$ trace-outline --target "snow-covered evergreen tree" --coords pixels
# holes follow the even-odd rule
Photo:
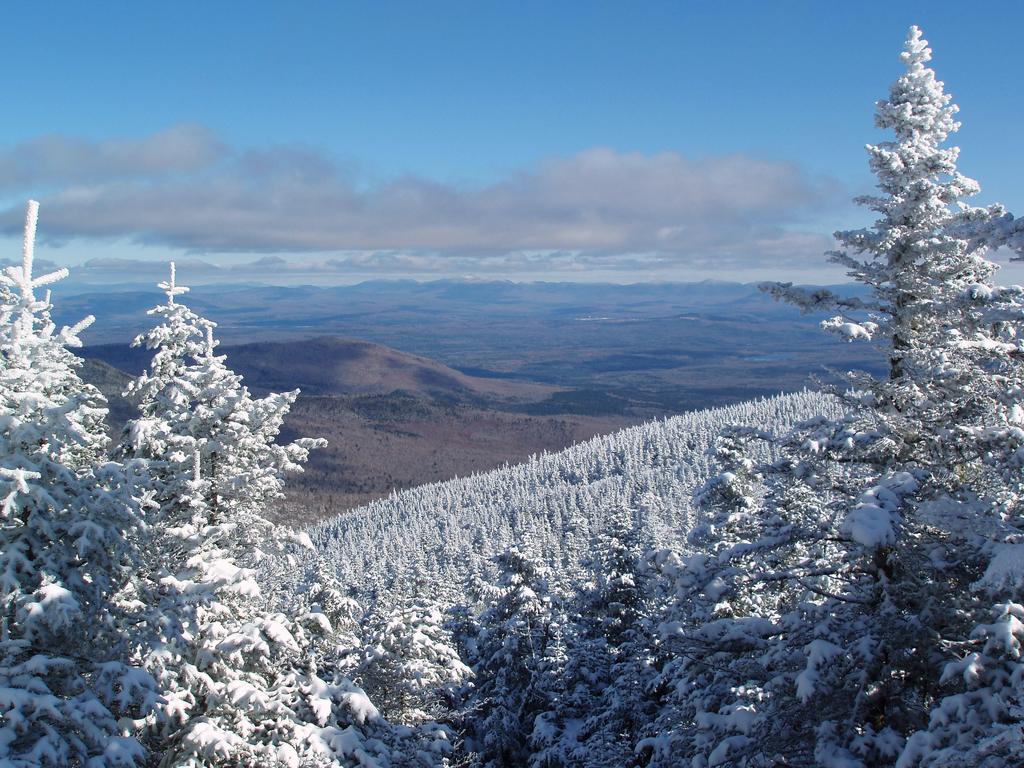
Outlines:
[[[574,595],[574,605],[563,630],[566,643],[565,659],[558,671],[558,691],[549,710],[538,716],[534,729],[531,764],[539,766],[624,766],[630,764],[642,729],[655,716],[647,690],[653,679],[649,583],[649,574],[643,521],[622,506],[610,516],[607,529],[595,536],[594,554],[586,559],[590,583],[580,583]]]
[[[326,600],[322,589],[284,598],[261,587],[258,568],[289,561],[288,545],[303,543],[303,538],[264,519],[267,503],[281,494],[284,472],[299,470],[309,451],[323,442],[305,438],[283,445],[274,441],[297,392],[255,399],[215,352],[214,325],[175,300],[187,290],[176,284],[173,268],[169,282],[161,284],[168,301],[153,311],[162,321],[136,341],[156,350],[151,368],[131,384],[127,393],[138,405],[142,415],[126,427],[120,455],[147,460],[152,472],[143,498],[151,507],[139,599],[151,606],[148,636],[140,647],[146,667],[156,676],[165,700],[160,712],[147,723],[147,741],[167,766],[282,764],[290,766],[347,764],[372,765],[390,758],[392,730],[363,692],[334,665],[345,653],[338,648],[349,639],[345,626],[336,626],[344,601]]]
[[[385,616],[373,630],[355,674],[363,688],[390,721],[405,725],[413,725],[427,721],[439,721],[449,718],[455,689],[472,675],[471,671],[462,661],[445,626],[441,610],[429,600],[422,598],[407,607],[398,609]]]
[[[1020,379],[1015,323],[1019,322],[1024,290],[1018,287],[1002,288],[991,283],[998,266],[986,259],[987,244],[962,229],[961,200],[978,192],[978,184],[957,172],[958,148],[941,146],[960,125],[953,119],[958,110],[927,64],[932,55],[918,28],[912,29],[902,56],[908,70],[891,88],[890,99],[878,104],[875,124],[896,134],[896,140],[867,147],[882,195],[858,199],[881,216],[872,228],[836,233],[844,249],[831,254],[831,260],[848,268],[850,276],[871,288],[869,300],[845,299],[828,292],[797,289],[788,284],[769,284],[763,288],[810,311],[837,309],[843,312],[822,325],[845,338],[873,340],[890,360],[890,380],[881,383],[856,378],[853,383],[867,390],[873,416],[881,420],[888,440],[897,441],[889,451],[900,460],[924,464],[944,478],[993,447],[992,417],[1001,425],[1021,418],[1014,410]],[[975,224],[980,226],[986,214],[975,208]]]
[[[755,468],[734,456],[737,441],[764,436],[747,431],[728,435],[726,473],[709,483],[704,494],[717,516],[694,534],[704,551],[662,562],[677,584],[677,605],[662,626],[663,639],[677,654],[663,674],[674,702],[661,715],[660,735],[645,742],[662,762],[692,756],[696,765],[751,761],[843,766],[893,764],[904,753],[907,737],[929,725],[929,712],[951,677],[941,673],[951,651],[969,641],[972,619],[982,607],[971,588],[986,560],[980,541],[1006,538],[1006,514],[1014,514],[1020,489],[1021,289],[993,286],[994,265],[985,259],[985,243],[967,233],[956,204],[979,188],[956,171],[957,149],[941,146],[957,127],[949,97],[926,64],[931,54],[917,29],[912,27],[903,55],[906,71],[877,108],[876,124],[895,132],[895,140],[868,147],[881,195],[860,200],[881,215],[872,228],[837,234],[844,249],[831,256],[871,290],[867,300],[773,284],[765,289],[810,311],[833,309],[842,313],[822,324],[846,339],[876,342],[890,360],[888,378],[851,374],[844,418],[810,420],[772,443],[780,456]],[[1002,728],[1013,709],[988,700],[990,716],[970,716],[972,737],[985,736],[981,721]],[[991,623],[985,623],[973,644],[990,648]],[[923,756],[924,737],[913,736],[909,749]],[[931,725],[948,724],[952,703]],[[753,495],[749,479],[765,478]]]
[[[300,471],[311,449],[324,445],[324,441],[305,437],[284,445],[274,442],[299,390],[253,399],[239,376],[226,366],[224,357],[216,354],[215,323],[202,318],[175,299],[189,290],[175,282],[175,268],[172,262],[170,280],[158,286],[166,292],[167,302],[150,311],[162,321],[133,344],[155,350],[150,369],[130,384],[126,396],[138,405],[142,416],[127,426],[122,448],[126,455],[152,459],[157,504],[173,504],[181,495],[176,488],[198,472],[203,484],[203,493],[211,523],[225,516],[238,521],[240,514],[261,516],[268,502],[281,497],[284,473]],[[256,546],[262,531],[239,530]],[[198,452],[199,467],[194,466],[194,455]]]
[[[67,348],[80,346],[78,335],[93,318],[58,332],[50,318],[50,294],[37,298],[35,290],[67,276],[65,269],[40,277],[33,276],[34,248],[38,203],[28,204],[22,264],[0,272],[0,493],[3,499],[0,516],[0,764],[12,766],[122,766],[139,764],[145,753],[123,728],[118,718],[144,716],[155,700],[153,681],[145,672],[128,664],[130,618],[116,597],[131,574],[134,556],[125,534],[137,524],[123,466],[106,462],[105,403],[99,392],[76,375],[77,360]]]
[[[494,559],[500,571],[496,585],[485,582],[476,585],[484,606],[478,618],[476,636],[468,639],[466,656],[471,662],[475,680],[463,699],[468,722],[467,746],[488,768],[507,768],[527,764],[535,717],[550,709],[551,681],[558,673],[549,667],[553,630],[551,618],[552,602],[546,570],[518,548],[510,548]]]

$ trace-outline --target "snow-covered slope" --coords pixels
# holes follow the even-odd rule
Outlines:
[[[711,459],[707,452],[724,426],[741,423],[780,432],[793,423],[819,414],[836,415],[840,407],[835,399],[817,393],[803,392],[687,414],[639,426],[583,443],[561,452],[539,456],[523,464],[470,477],[406,490],[310,528],[310,537],[342,581],[365,595],[388,593],[389,602],[422,587],[423,581],[436,582],[429,591],[438,597],[459,597],[467,576],[478,562],[515,543],[554,567],[555,577],[573,575],[611,509],[622,505],[634,511],[658,546],[677,545],[695,523],[691,494],[708,477]]]

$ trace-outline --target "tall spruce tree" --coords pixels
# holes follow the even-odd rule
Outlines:
[[[119,766],[139,764],[144,755],[138,742],[123,734],[119,718],[144,716],[156,700],[152,678],[128,664],[130,619],[116,597],[131,575],[135,555],[125,535],[138,524],[123,466],[106,462],[105,403],[100,392],[78,378],[78,361],[68,348],[80,346],[78,334],[91,323],[92,317],[58,332],[50,317],[49,293],[38,299],[35,291],[66,276],[66,269],[35,278],[33,270],[38,203],[30,201],[27,212],[22,263],[0,273],[0,518],[0,763],[12,766]]]
[[[481,598],[483,609],[477,619],[475,637],[463,638],[475,678],[463,701],[469,725],[466,742],[481,764],[490,768],[507,768],[527,764],[530,754],[529,740],[537,716],[549,710],[551,705],[547,663],[553,640],[552,623],[552,596],[549,590],[547,569],[518,548],[510,548],[493,559],[500,570],[497,585],[479,580],[474,588]]]
[[[927,63],[932,55],[917,28],[911,28],[902,57],[906,70],[876,109],[876,125],[894,132],[895,140],[867,147],[881,194],[858,199],[880,215],[873,227],[836,234],[844,249],[830,255],[870,291],[865,300],[771,283],[764,289],[809,311],[839,311],[822,326],[846,339],[874,342],[889,360],[889,375],[878,379],[856,372],[837,393],[848,407],[845,418],[817,418],[776,439],[771,462],[745,459],[742,445],[768,436],[747,429],[733,430],[725,439],[726,472],[708,484],[703,497],[714,511],[711,524],[694,532],[695,555],[662,560],[677,586],[676,605],[662,626],[662,635],[677,657],[662,672],[669,700],[656,735],[644,742],[660,765],[682,754],[701,764],[783,761],[787,765],[879,765],[925,759],[926,744],[946,745],[951,735],[913,736],[948,721],[956,706],[935,710],[955,676],[943,670],[965,644],[992,650],[990,619],[971,635],[987,608],[975,585],[994,545],[1012,535],[1007,522],[1019,516],[1022,290],[992,285],[995,266],[985,258],[986,243],[966,230],[959,202],[979,187],[956,170],[957,149],[942,146],[957,126],[955,108]],[[981,737],[987,728],[1002,729],[1015,710],[1007,704],[951,729]],[[1016,609],[1007,609],[998,620],[1011,635]],[[996,214],[973,212],[974,225]],[[1007,692],[1005,671],[993,685]]]
[[[260,585],[257,571],[270,553],[287,559],[289,543],[302,543],[302,537],[267,521],[267,505],[281,494],[285,472],[300,470],[310,450],[324,442],[307,438],[280,445],[274,441],[297,392],[254,399],[216,350],[212,324],[176,300],[188,290],[176,284],[173,266],[170,281],[160,284],[168,300],[152,311],[162,322],[135,341],[155,350],[151,368],[130,385],[127,394],[140,408],[141,416],[127,425],[119,451],[122,456],[147,461],[151,472],[143,497],[150,507],[139,599],[150,607],[147,635],[140,639],[140,654],[158,681],[165,702],[146,727],[146,741],[166,766],[371,764],[388,758],[390,729],[361,690],[331,666],[337,620],[312,594],[281,602]]]

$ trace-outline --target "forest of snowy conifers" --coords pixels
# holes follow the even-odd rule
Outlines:
[[[595,540],[615,516],[626,512],[658,547],[680,546],[702,517],[693,502],[693,493],[711,477],[714,459],[712,454],[716,439],[728,425],[741,423],[784,430],[798,422],[818,415],[839,416],[841,401],[814,391],[739,404],[647,423],[515,466],[480,475],[411,489],[324,522],[308,530],[320,558],[329,563],[330,571],[366,602],[392,604],[408,597],[430,580],[429,594],[449,605],[457,603],[469,578],[508,547],[521,546],[552,572],[550,578],[569,589],[580,579]]]
[[[1024,225],[1000,207],[968,206],[979,185],[956,172],[957,148],[945,148],[957,112],[930,68],[928,46],[914,27],[902,55],[905,71],[876,108],[876,122],[892,139],[867,148],[878,195],[858,200],[877,215],[870,228],[837,233],[840,249],[828,257],[869,289],[854,298],[777,282],[763,289],[808,311],[830,313],[822,328],[851,343],[874,344],[890,363],[884,378],[851,371],[831,387],[656,422],[495,472],[403,492],[303,532],[272,525],[263,515],[320,440],[277,440],[296,392],[254,398],[218,351],[214,324],[190,311],[172,268],[151,326],[136,342],[153,351],[152,364],[127,389],[138,413],[113,440],[105,432],[106,403],[77,373],[78,335],[88,324],[56,329],[48,286],[65,274],[33,275],[37,204],[29,203],[22,263],[0,273],[0,714],[0,766],[537,766],[826,766],[1007,766],[1024,760],[1024,521],[1021,510],[1024,444],[1024,288],[997,286],[988,252],[1003,246],[1024,254]]]

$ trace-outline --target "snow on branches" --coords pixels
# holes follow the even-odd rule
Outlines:
[[[889,359],[888,377],[851,374],[842,397],[848,410],[841,419],[814,419],[769,439],[771,459],[754,464],[743,461],[744,432],[732,430],[722,437],[721,473],[702,492],[717,525],[695,543],[711,551],[691,555],[666,571],[677,583],[676,609],[669,611],[662,631],[680,659],[662,673],[675,701],[659,715],[661,737],[649,741],[664,754],[712,764],[717,760],[832,765],[998,765],[1020,742],[1022,715],[1017,608],[1004,603],[993,623],[985,598],[1020,598],[1003,564],[1020,539],[1022,400],[1024,396],[1024,290],[992,284],[997,267],[985,257],[990,247],[1017,244],[1018,226],[1001,208],[972,209],[961,202],[980,188],[957,171],[958,149],[943,144],[958,128],[956,107],[928,64],[932,53],[915,26],[901,55],[905,70],[876,108],[875,123],[895,138],[866,148],[880,193],[856,201],[879,214],[873,227],[835,234],[842,248],[829,255],[866,289],[854,298],[778,282],[761,289],[808,312],[838,312],[821,326],[847,341],[866,340],[878,346]],[[971,749],[972,760],[952,763],[953,751]]]
[[[92,318],[58,332],[50,317],[50,295],[38,299],[35,290],[66,277],[66,269],[35,278],[33,272],[38,203],[28,204],[22,263],[0,273],[0,415],[0,618],[0,763],[11,765],[137,765],[144,751],[119,725],[119,717],[145,715],[156,703],[153,679],[131,664],[127,654],[132,616],[116,597],[130,580],[136,552],[126,537],[139,523],[124,467],[106,461],[105,403],[100,393],[77,376],[78,360],[69,351]]]

